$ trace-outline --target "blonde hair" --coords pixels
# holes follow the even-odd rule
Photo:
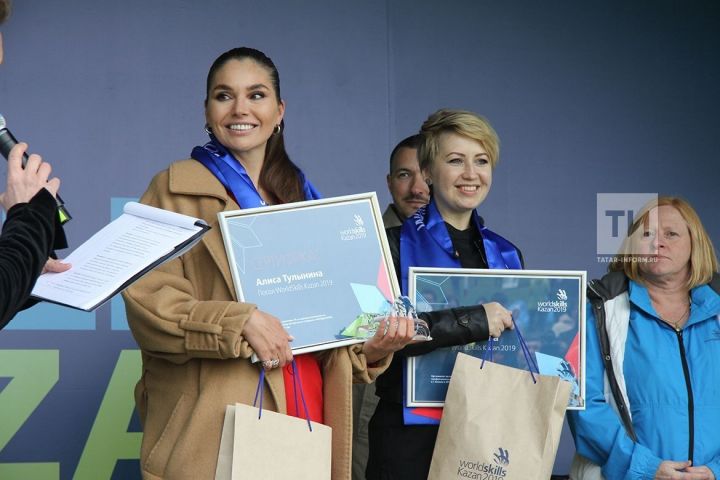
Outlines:
[[[691,289],[710,282],[714,273],[718,271],[718,262],[714,247],[710,238],[702,224],[700,219],[696,212],[688,202],[682,198],[669,196],[659,196],[657,201],[653,200],[647,204],[641,209],[621,247],[617,257],[609,266],[609,271],[623,271],[628,278],[644,284],[639,267],[639,263],[632,260],[636,255],[632,253],[632,234],[648,222],[650,211],[656,207],[671,206],[678,211],[686,223],[690,234],[691,248],[689,276],[686,288]]]
[[[488,155],[493,170],[499,159],[499,153],[500,141],[495,131],[485,118],[472,112],[462,110],[440,109],[429,116],[422,125],[420,133],[424,137],[418,149],[418,157],[422,171],[429,168],[437,154],[439,147],[439,139],[442,134],[448,132],[454,133],[478,141]]]

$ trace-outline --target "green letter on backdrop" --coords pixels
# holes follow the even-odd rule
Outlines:
[[[135,459],[139,458],[142,433],[126,431],[133,413],[135,403],[133,396],[134,386],[140,376],[141,368],[141,358],[139,350],[123,350],[120,354],[118,361],[82,455],[73,480],[96,480],[111,479],[117,459]]]
[[[0,393],[0,410],[2,417],[0,424],[0,450],[1,452],[59,380],[59,350],[0,350],[0,377],[11,377],[11,381]],[[0,463],[0,477],[4,480],[44,479],[50,480],[59,478],[59,463]]]

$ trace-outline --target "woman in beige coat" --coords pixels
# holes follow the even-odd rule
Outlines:
[[[263,408],[287,412],[283,368],[292,360],[291,339],[277,318],[237,299],[217,219],[217,212],[316,198],[316,192],[286,155],[282,138],[284,104],[280,96],[278,73],[272,61],[259,51],[241,47],[226,52],[215,61],[208,76],[206,107],[206,127],[212,142],[193,150],[193,159],[177,162],[154,178],[141,202],[203,219],[213,227],[199,244],[181,257],[159,267],[123,292],[130,328],[143,353],[143,373],[134,393],[144,430],[141,451],[141,467],[144,479],[209,479],[214,477],[226,404],[252,403],[261,368],[249,361],[254,352],[267,370]],[[351,449],[351,383],[370,382],[388,366],[392,353],[407,344],[413,336],[411,320],[400,318],[365,343],[309,355],[320,374],[322,421],[332,428],[332,480],[350,479]]]

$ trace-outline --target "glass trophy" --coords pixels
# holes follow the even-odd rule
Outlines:
[[[394,317],[408,317],[414,319],[415,329],[415,334],[412,340],[421,341],[427,341],[431,340],[429,327],[426,321],[418,317],[415,307],[407,296],[401,296],[396,298],[393,303],[387,302],[387,310],[381,313],[366,313],[361,315],[348,327],[343,331],[343,335],[348,335],[360,338],[369,338],[375,335],[382,321]],[[392,323],[386,322],[384,327],[386,333]]]

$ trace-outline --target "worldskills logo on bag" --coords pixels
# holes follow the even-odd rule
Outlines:
[[[364,226],[364,222],[362,218],[359,214],[354,214],[353,217],[354,226],[345,229],[340,231],[340,237],[342,241],[350,241],[354,240],[363,239],[367,237],[367,232]]]
[[[468,460],[460,460],[457,472],[457,478],[463,478],[481,480],[500,480],[507,476],[510,463],[509,450],[499,447],[496,453],[492,453],[492,462],[479,460],[474,461]]]
[[[566,291],[562,289],[558,289],[556,294],[557,300],[539,301],[537,305],[537,312],[554,313],[563,313],[567,312],[568,305],[567,302],[568,297]]]
[[[657,202],[658,193],[597,193],[597,200],[596,223],[597,227],[596,244],[597,263],[610,263],[616,261],[648,261],[647,252],[643,252],[638,242],[634,242],[628,237],[632,224],[644,206],[652,202]],[[624,255],[617,256],[624,244]]]

